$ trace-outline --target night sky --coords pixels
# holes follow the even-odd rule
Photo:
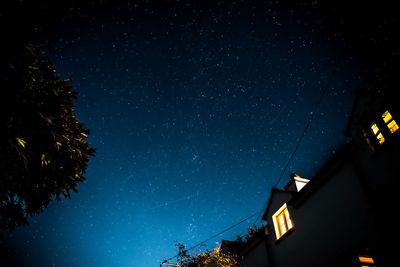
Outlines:
[[[55,18],[35,29],[35,42],[49,43],[50,50],[46,52],[52,61],[61,79],[72,78],[72,86],[78,93],[75,114],[91,131],[88,141],[98,152],[90,161],[85,182],[79,185],[71,200],[54,201],[42,214],[31,218],[29,226],[0,232],[5,254],[18,266],[156,266],[177,253],[176,241],[192,246],[262,209],[296,145],[322,93],[326,92],[309,128],[278,187],[282,187],[288,182],[290,173],[295,172],[306,178],[311,178],[347,139],[344,134],[354,98],[354,89],[367,86],[374,60],[370,48],[385,45],[370,39],[368,25],[377,25],[339,11],[344,8],[324,6],[317,1],[299,2],[257,1],[169,1],[162,2],[149,1],[125,2],[102,1],[85,7],[74,6]],[[205,244],[210,249],[223,239],[233,240],[238,235],[244,235],[257,218],[253,218]],[[382,27],[391,22],[386,19]]]

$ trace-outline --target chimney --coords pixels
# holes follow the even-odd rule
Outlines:
[[[285,190],[293,192],[299,192],[309,181],[309,179],[301,178],[298,174],[294,173],[293,172],[290,176],[290,180],[286,186],[285,187],[284,186]]]

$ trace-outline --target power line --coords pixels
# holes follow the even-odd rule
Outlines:
[[[310,126],[319,107],[333,79],[333,77],[336,71],[339,60],[339,56],[338,58],[334,68],[327,82],[326,86],[320,96],[316,104],[313,112],[311,112],[311,115],[301,135],[296,144],[295,148],[290,157],[278,180],[277,181],[274,185],[275,188],[279,183],[287,169],[290,163],[301,143],[307,131]]]
[[[278,186],[289,165],[298,149],[306,133],[309,128],[320,105],[333,79],[333,77],[337,69],[339,62],[341,58],[344,53],[343,52],[337,57],[334,69],[333,69],[325,87],[318,100],[316,104],[313,112],[311,112],[311,115],[299,139],[297,140],[296,145],[286,164],[274,186],[274,187]],[[257,212],[234,224],[218,233],[195,245],[186,250],[189,251],[220,235],[242,223],[251,218],[262,213],[265,209],[268,202],[268,199],[267,199],[262,209]],[[178,254],[164,261],[163,264],[178,256]],[[258,221],[259,218],[258,215],[254,223]]]
[[[259,211],[232,225],[228,227],[216,234],[200,242],[186,250],[187,251],[193,250],[195,248],[199,246],[224,233],[232,229],[240,224],[253,217],[257,215],[262,212],[263,212],[263,209]],[[168,259],[162,263],[167,262],[177,257],[178,255],[178,254]]]
[[[300,137],[297,141],[294,149],[287,162],[278,179],[274,185],[273,187],[277,187],[279,184],[288,167],[299,147],[306,133],[309,128],[320,105],[331,83],[332,83],[333,77],[336,72],[340,60],[344,53],[343,54],[344,50],[336,59],[335,65],[330,75],[326,85],[319,98],[316,104],[314,109],[311,113],[310,117]],[[264,211],[268,202],[268,198],[264,204],[263,209]],[[257,217],[254,223],[258,221],[259,217]]]

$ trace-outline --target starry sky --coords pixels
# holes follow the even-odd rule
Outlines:
[[[101,1],[83,7],[73,5],[59,16],[35,29],[35,41],[49,44],[49,55],[61,79],[72,78],[72,86],[78,93],[75,114],[91,131],[88,141],[98,152],[90,161],[85,180],[70,200],[54,201],[43,213],[30,219],[30,225],[10,232],[1,230],[1,243],[6,255],[17,265],[44,266],[123,266],[152,267],[177,254],[176,242],[192,246],[262,209],[284,168],[312,113],[313,121],[277,187],[282,187],[288,182],[290,173],[295,172],[306,178],[311,178],[347,139],[344,134],[354,98],[354,88],[366,87],[374,58],[366,56],[370,48],[382,45],[379,41],[363,42],[369,38],[363,19],[338,12],[342,7],[323,6],[319,1],[296,2],[290,1]],[[223,239],[235,239],[237,235],[245,235],[247,228],[260,218],[253,217],[231,230],[207,242],[204,247],[212,248]],[[316,104],[325,91],[317,112],[313,114]]]

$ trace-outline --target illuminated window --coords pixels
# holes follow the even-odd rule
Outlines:
[[[371,267],[375,266],[374,263],[374,261],[372,257],[370,256],[363,255],[359,255],[358,258],[360,263],[362,267]]]
[[[277,239],[281,237],[292,228],[293,228],[293,225],[291,220],[289,214],[286,204],[284,204],[272,217],[275,229],[275,231]]]
[[[374,123],[371,125],[371,129],[377,140],[378,140],[379,144],[382,144],[385,140],[385,139],[379,129],[376,123]]]
[[[399,129],[399,127],[396,122],[391,115],[388,110],[387,110],[383,113],[382,118],[386,124],[391,133],[393,133]]]
[[[379,145],[384,143],[389,137],[390,140],[390,134],[394,134],[400,127],[394,119],[391,113],[387,110],[381,115],[383,122],[380,120],[371,123],[370,128],[370,130],[362,130],[363,135],[365,139],[370,147],[372,151],[375,151],[377,143],[379,144]],[[373,136],[376,141],[377,142],[372,142],[371,135]]]

